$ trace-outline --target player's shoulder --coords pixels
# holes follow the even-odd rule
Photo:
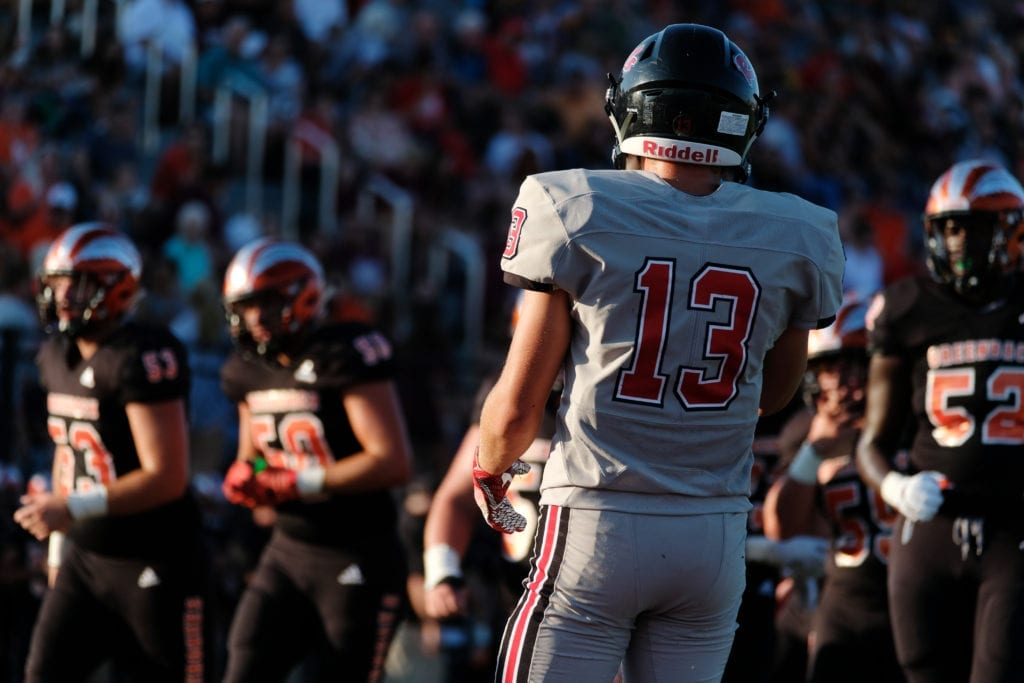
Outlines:
[[[359,321],[331,322],[321,326],[311,333],[303,351],[296,359],[296,379],[329,386],[340,386],[378,379],[390,379],[394,371],[394,348],[392,340],[381,330],[370,324]],[[309,378],[303,379],[304,368],[308,370]]]
[[[604,195],[608,195],[620,200],[625,194],[650,192],[654,188],[667,191],[669,187],[659,182],[652,183],[648,173],[607,169],[591,169],[575,168],[569,169],[543,172],[527,176],[521,187],[521,196],[542,196],[555,205],[570,201]]]
[[[792,193],[766,190],[738,183],[724,183],[719,191],[733,207],[739,210],[746,209],[772,219],[793,223],[802,223],[814,229],[832,232],[836,231],[838,218],[836,212]]]
[[[127,352],[147,350],[159,350],[170,348],[176,353],[185,354],[185,347],[179,338],[165,325],[156,323],[133,320],[129,320],[122,324],[112,336],[104,344],[110,348]]]
[[[948,298],[942,296],[935,282],[926,276],[914,274],[902,277],[887,285],[876,297],[871,307],[872,318],[891,323],[906,319],[923,306],[942,306],[941,302]]]

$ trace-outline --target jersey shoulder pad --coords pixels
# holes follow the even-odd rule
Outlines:
[[[365,382],[391,379],[394,374],[395,359],[392,341],[380,330],[361,322],[350,321],[326,325],[316,330],[309,340],[305,351],[296,362],[294,376],[298,381],[322,387],[339,388]]]
[[[237,350],[231,350],[220,369],[220,380],[221,390],[230,401],[234,403],[242,402],[246,393],[251,387],[253,383],[253,368],[252,361]]]
[[[898,356],[905,349],[915,345],[928,336],[943,308],[942,300],[932,281],[922,276],[908,276],[894,282],[885,288],[872,304],[868,316],[869,348],[871,352]]]
[[[51,334],[43,339],[36,353],[35,360],[41,386],[45,389],[52,387],[57,373],[61,372],[62,367],[66,367],[66,361],[68,350],[68,342],[66,338],[58,334]]]
[[[94,366],[99,384],[102,376],[114,382],[115,391],[119,394],[123,403],[138,402],[146,403],[186,398],[189,390],[190,374],[187,349],[165,326],[127,322],[109,340],[103,354],[97,354],[97,362]]]

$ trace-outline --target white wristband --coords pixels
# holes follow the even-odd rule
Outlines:
[[[463,576],[461,568],[461,560],[458,554],[451,546],[441,543],[430,545],[424,552],[424,590],[429,590],[448,578],[459,578]]]
[[[823,459],[814,448],[811,443],[805,441],[799,449],[789,467],[788,474],[790,478],[800,483],[808,485],[816,485],[818,482],[818,469]]]
[[[108,493],[106,487],[102,485],[98,485],[87,491],[73,492],[66,497],[66,504],[71,515],[75,520],[91,518],[106,515],[108,511]]]
[[[323,491],[325,480],[325,469],[321,467],[311,467],[298,471],[296,479],[296,488],[302,498],[318,494]]]
[[[57,531],[52,531],[49,536],[48,552],[47,557],[47,566],[53,568],[60,567],[63,557],[64,540],[65,536],[64,533]]]

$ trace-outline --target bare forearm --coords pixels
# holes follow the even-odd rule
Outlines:
[[[481,417],[479,465],[487,471],[495,474],[506,470],[526,451],[533,441],[538,431],[543,413],[543,406],[525,406],[521,409],[505,396],[499,383],[485,401]]]
[[[762,391],[759,407],[761,415],[770,415],[783,409],[791,400],[801,384],[806,368],[808,331],[797,328],[787,328],[765,356],[762,384]]]

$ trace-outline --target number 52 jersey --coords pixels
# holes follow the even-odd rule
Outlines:
[[[573,330],[556,432],[542,486],[542,504],[666,514],[747,511],[750,482],[751,446],[758,413],[764,355],[787,327],[811,329],[828,326],[840,304],[844,259],[834,213],[790,194],[767,192],[727,181],[706,197],[685,194],[651,172],[568,170],[529,176],[521,185],[501,263],[507,283],[531,290],[565,290],[572,299]]]

